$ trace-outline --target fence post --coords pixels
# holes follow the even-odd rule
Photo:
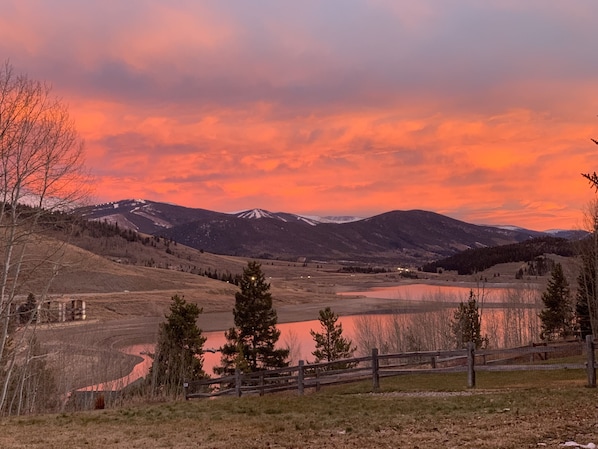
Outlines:
[[[298,394],[303,397],[304,391],[304,362],[303,360],[299,360],[298,365]]]
[[[259,381],[259,388],[260,392],[259,395],[262,396],[264,395],[264,384],[265,386],[264,377],[264,371],[260,372]]]
[[[475,346],[473,342],[468,342],[467,347],[467,370],[468,374],[467,381],[468,388],[474,388],[476,383],[475,374]]]
[[[188,393],[189,383],[185,381],[183,384],[184,390],[185,400],[188,400]]]
[[[379,380],[379,365],[378,352],[378,348],[373,348],[372,351],[372,381],[373,391],[375,392],[379,390],[380,383]]]
[[[316,366],[315,371],[317,372],[315,373],[316,379],[316,392],[319,392],[320,390],[320,370],[319,366]]]
[[[242,392],[241,389],[241,381],[242,383],[241,373],[240,369],[236,368],[235,373],[235,392],[237,397],[241,397]]]
[[[588,387],[595,388],[596,386],[596,378],[595,359],[595,355],[594,351],[595,349],[593,339],[594,341],[594,335],[587,335],[586,339],[587,364],[586,369],[587,369]]]

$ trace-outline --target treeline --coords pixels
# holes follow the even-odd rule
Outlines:
[[[398,271],[394,269],[381,267],[361,266],[343,266],[336,271],[342,273],[348,273],[371,274],[383,274],[390,273],[397,274],[401,277],[411,279],[418,279],[417,273],[407,270],[402,270]]]
[[[469,249],[444,259],[426,264],[422,267],[422,271],[429,272],[437,272],[441,270],[457,271],[459,275],[470,275],[484,270],[501,263],[534,261],[539,256],[549,253],[567,257],[571,257],[579,254],[579,242],[556,237],[546,236],[527,240],[519,243],[492,247]]]
[[[370,274],[374,274],[387,273],[393,271],[383,267],[373,267],[369,266],[365,267],[359,266],[343,266],[336,271],[343,273],[351,273]]]
[[[233,284],[238,286],[240,282],[242,276],[239,274],[233,274],[227,270],[219,271],[215,268],[212,272],[211,268],[203,269],[200,267],[194,266],[192,267],[181,268],[179,271],[187,272],[193,274],[206,277],[224,282]]]

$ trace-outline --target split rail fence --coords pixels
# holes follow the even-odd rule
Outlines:
[[[339,360],[331,362],[312,364],[306,364],[302,361],[296,366],[250,373],[243,373],[238,370],[232,375],[184,383],[185,399],[230,395],[241,396],[245,394],[263,394],[295,389],[301,396],[307,388],[313,388],[317,391],[323,386],[350,383],[371,379],[373,392],[379,390],[381,378],[410,374],[449,373],[460,372],[467,373],[467,387],[474,388],[476,384],[476,372],[487,371],[523,371],[546,370],[586,370],[587,386],[596,388],[596,378],[595,341],[591,335],[582,342],[549,343],[509,349],[477,350],[471,342],[466,349],[445,351],[424,351],[390,354],[381,354],[374,348],[369,356]],[[549,358],[553,359],[573,354],[586,354],[586,363],[545,363]]]

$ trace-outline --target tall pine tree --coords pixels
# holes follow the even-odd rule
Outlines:
[[[234,321],[234,326],[225,332],[226,343],[220,349],[222,355],[221,365],[213,370],[218,374],[232,374],[237,368],[245,372],[252,372],[272,368],[280,368],[288,365],[287,359],[289,354],[289,349],[277,349],[275,346],[280,336],[280,331],[276,328],[277,320],[277,314],[273,306],[270,288],[258,262],[253,261],[244,269],[240,284],[240,291],[235,294]]]
[[[548,283],[547,289],[542,296],[544,307],[539,316],[542,323],[542,331],[540,337],[544,340],[551,340],[560,338],[564,338],[572,334],[573,328],[573,313],[570,295],[569,284],[564,274],[561,263],[557,263],[552,270],[551,278]]]
[[[343,331],[341,323],[337,324],[338,317],[328,306],[324,309],[319,311],[319,320],[322,330],[320,333],[310,330],[310,333],[316,344],[315,349],[312,353],[315,358],[315,362],[329,362],[342,359],[351,358],[356,348],[353,346],[351,341],[342,336]],[[349,364],[344,363],[332,365],[333,369],[344,369],[349,367]]]
[[[154,391],[169,396],[174,396],[182,393],[184,381],[199,380],[207,376],[203,369],[203,345],[206,340],[196,323],[198,317],[202,310],[196,304],[188,303],[181,297],[174,295],[170,308],[170,314],[166,316],[166,321],[160,324],[158,342],[154,359],[148,378],[152,385]]]
[[[451,324],[457,348],[461,349],[467,347],[468,342],[473,342],[476,349],[485,348],[488,344],[488,336],[482,336],[481,329],[481,318],[475,294],[471,289],[467,304],[462,302],[454,313],[454,318]]]

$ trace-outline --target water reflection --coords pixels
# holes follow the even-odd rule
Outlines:
[[[478,284],[474,283],[457,285],[442,285],[420,284],[414,283],[388,287],[375,287],[361,291],[343,292],[337,294],[343,296],[362,296],[370,298],[390,299],[399,300],[457,302],[467,300],[471,291],[484,302],[502,301],[505,292],[509,290],[537,290],[539,285],[533,284],[524,284],[490,283]]]
[[[388,310],[392,310],[395,300],[409,300],[426,303],[427,307],[418,312],[373,314],[364,314],[340,317],[339,321],[343,327],[343,335],[357,344],[359,356],[368,354],[374,346],[385,352],[446,349],[454,346],[451,322],[457,302],[468,300],[471,289],[478,299],[482,321],[482,334],[488,336],[490,347],[513,347],[527,344],[538,339],[540,328],[538,313],[541,306],[540,293],[537,285],[486,284],[483,288],[473,285],[443,286],[420,284],[406,284],[399,286],[378,288],[357,292],[346,292],[341,295],[386,299],[390,300]],[[314,361],[315,344],[309,330],[321,331],[318,319],[292,323],[282,323],[277,326],[281,332],[279,345],[289,347],[291,364],[297,364],[298,360]],[[224,332],[206,332],[206,348],[218,348],[225,343]],[[209,375],[220,362],[220,353],[205,353],[204,368]]]
[[[489,337],[491,347],[513,347],[527,344],[538,339],[540,328],[538,313],[541,306],[540,293],[536,285],[514,286],[503,284],[486,285],[482,290],[473,286],[439,286],[420,284],[407,284],[399,286],[379,288],[358,292],[346,292],[341,295],[389,299],[388,311],[392,309],[393,300],[399,299],[417,301],[428,305],[419,312],[372,314],[364,314],[340,317],[338,322],[343,325],[343,335],[358,346],[358,355],[368,354],[374,346],[382,352],[400,352],[404,351],[445,349],[453,347],[451,323],[457,302],[467,300],[471,289],[480,299],[480,313],[482,317],[482,333]],[[290,363],[294,365],[300,360],[313,363],[315,346],[310,330],[321,332],[319,320],[313,320],[289,323],[281,323],[277,326],[281,333],[279,344],[290,349]],[[152,359],[146,354],[154,350],[153,346],[139,345],[123,349],[125,353],[141,356],[142,360],[136,365],[131,373],[117,380],[89,387],[85,390],[106,390],[120,388],[148,374]],[[224,331],[204,332],[206,338],[204,360],[204,371],[212,376],[214,367],[219,365],[221,354],[216,350],[226,343]]]
[[[131,372],[117,379],[110,381],[97,384],[82,388],[76,391],[117,391],[139,379],[146,376],[149,372],[152,362],[152,358],[148,355],[155,350],[153,345],[144,344],[142,345],[135,345],[123,348],[121,352],[131,355],[137,356],[141,359],[133,368]]]

